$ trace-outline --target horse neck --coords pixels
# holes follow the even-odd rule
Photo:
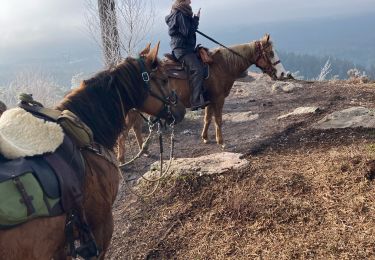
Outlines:
[[[94,140],[109,149],[113,148],[119,135],[124,127],[124,117],[129,109],[123,103],[120,96],[126,95],[125,93],[121,93],[121,89],[116,90],[116,87],[107,88],[101,87],[92,87],[90,88],[82,86],[81,87],[69,95],[58,105],[57,109],[62,110],[70,110],[80,118],[92,131],[94,136]]]
[[[237,45],[230,47],[230,50],[223,48],[221,50],[224,61],[225,71],[233,77],[236,78],[251,66],[254,62],[256,52],[255,42],[250,42],[252,43],[246,44]]]

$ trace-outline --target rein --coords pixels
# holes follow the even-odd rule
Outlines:
[[[224,45],[207,35],[202,32],[201,32],[198,30],[196,30],[196,32],[209,40],[215,43],[228,50],[234,54],[246,60],[247,61],[248,59],[242,55],[235,51]]]
[[[267,73],[267,72],[272,74],[274,69],[273,66],[277,65],[277,64],[281,63],[281,60],[279,60],[273,63],[271,61],[264,50],[265,48],[269,46],[270,45],[265,46],[264,47],[260,41],[257,41],[255,42],[256,46],[256,52],[260,53],[259,54],[255,61],[255,65],[260,68],[257,64],[257,62],[263,57],[270,65],[271,63],[271,68],[263,69],[261,69],[262,71]],[[248,59],[242,55],[226,46],[217,41],[211,37],[198,30],[196,30],[196,32],[209,40],[217,44],[231,52],[236,55],[247,61],[248,61]]]

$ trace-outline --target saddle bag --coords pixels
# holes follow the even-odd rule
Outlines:
[[[41,160],[32,160],[21,158],[16,160],[8,161],[2,159],[0,162],[0,223],[0,229],[10,228],[37,217],[50,216],[55,216],[62,213],[58,188],[58,179],[53,175],[49,174],[51,170],[46,163]],[[46,186],[41,186],[43,182]],[[50,187],[56,187],[54,190]]]
[[[21,102],[18,106],[29,112],[41,117],[46,118],[58,123],[62,127],[64,131],[75,143],[80,148],[88,146],[93,143],[93,135],[92,131],[85,123],[81,121],[79,117],[72,112],[68,110],[61,111],[53,109],[46,108],[40,105],[33,105],[29,103],[25,102]]]
[[[61,126],[69,137],[71,137],[75,143],[78,147],[85,147],[91,145],[93,142],[93,134],[91,129],[78,118],[75,114],[68,110],[63,110],[57,120],[57,121]]]

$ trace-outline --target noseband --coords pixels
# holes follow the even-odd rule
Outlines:
[[[255,65],[262,70],[263,73],[267,73],[268,75],[272,75],[272,77],[276,78],[276,75],[274,66],[282,62],[279,60],[275,62],[272,63],[272,62],[269,56],[267,55],[266,48],[270,47],[271,45],[272,44],[268,43],[264,46],[263,45],[261,42],[262,41],[257,41],[255,42],[256,50],[255,50],[258,55],[255,61]],[[258,61],[262,58],[267,62],[267,68],[263,68],[258,65]]]

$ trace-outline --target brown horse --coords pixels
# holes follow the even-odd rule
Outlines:
[[[139,111],[133,109],[128,111],[127,115],[125,118],[125,127],[123,131],[120,135],[117,141],[117,159],[121,164],[125,163],[125,143],[128,136],[129,131],[132,129],[135,134],[137,141],[137,143],[140,150],[142,147],[143,142],[142,133],[143,121],[144,121]],[[149,43],[145,48],[145,49],[141,51],[139,55],[142,57],[146,57],[149,53],[151,50],[151,43]],[[158,70],[156,66],[153,71]],[[160,42],[158,42],[159,46]]]
[[[204,81],[205,88],[207,92],[207,98],[212,103],[205,108],[204,126],[201,137],[205,143],[208,143],[208,130],[213,115],[215,119],[216,135],[216,142],[224,148],[224,141],[222,135],[222,112],[225,98],[228,96],[235,80],[241,76],[250,66],[254,64],[274,79],[279,79],[288,75],[279,60],[277,55],[270,40],[270,37],[267,33],[261,40],[239,45],[232,46],[230,49],[220,48],[210,51],[213,61],[209,66],[209,78]],[[168,81],[171,88],[176,90],[177,94],[187,108],[190,107],[190,89],[189,82],[185,79],[180,79],[172,76]],[[163,60],[162,65],[167,75],[170,77],[173,73],[167,73],[168,68],[174,67],[169,60]]]
[[[178,102],[172,102],[167,98],[174,95],[169,89],[161,88],[158,81],[151,77],[148,83],[149,75],[146,71],[151,71],[155,67],[159,44],[147,55],[141,59],[127,58],[124,62],[113,68],[99,73],[92,78],[83,82],[80,87],[65,97],[56,108],[60,110],[69,110],[79,116],[83,122],[87,124],[93,132],[95,142],[102,147],[103,154],[87,149],[81,150],[86,164],[83,205],[88,223],[92,231],[97,244],[101,251],[99,259],[103,259],[109,246],[113,230],[112,206],[119,188],[119,170],[115,162],[102,155],[109,154],[124,126],[124,117],[131,108],[135,108],[152,115],[176,122],[182,121],[185,113],[185,107]],[[64,249],[66,241],[66,236],[64,231],[66,219],[66,215],[44,218],[38,218],[13,228],[5,230],[0,230],[0,259],[26,259],[31,260],[66,259],[66,254]],[[148,82],[147,87],[144,81]]]

